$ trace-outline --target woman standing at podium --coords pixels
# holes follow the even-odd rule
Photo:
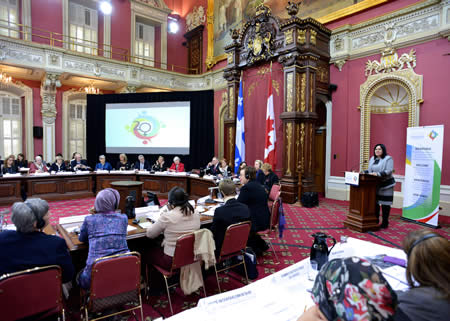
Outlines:
[[[382,177],[381,183],[377,187],[377,194],[376,215],[379,221],[380,205],[382,212],[382,221],[381,228],[387,228],[390,210],[393,200],[395,181],[394,177],[392,176],[394,163],[392,157],[387,154],[386,147],[382,144],[377,144],[374,148],[374,155],[370,158],[368,170],[365,172],[372,175]]]

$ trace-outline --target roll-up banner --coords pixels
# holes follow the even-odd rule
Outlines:
[[[402,218],[411,220],[434,227],[438,227],[438,221],[440,194],[440,190],[442,166],[443,149],[444,125],[434,125],[436,126],[413,127],[407,128],[407,139],[404,192],[404,197]]]

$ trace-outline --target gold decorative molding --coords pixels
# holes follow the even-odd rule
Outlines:
[[[316,45],[317,36],[317,32],[314,30],[310,30],[310,43],[314,45]]]
[[[305,112],[306,110],[306,73],[302,73],[301,78],[301,90],[300,94],[301,98],[300,97],[301,108],[301,112]]]
[[[291,124],[290,122],[286,124],[287,130],[286,128],[287,140],[286,148],[287,162],[286,176],[290,176],[292,175],[291,168],[291,155],[292,137],[293,133],[292,122]]]
[[[298,30],[297,39],[298,44],[303,45],[306,43],[306,30]]]
[[[228,98],[229,96],[229,117],[232,119],[234,119],[235,113],[234,93],[234,87],[232,86],[233,87],[229,87]]]
[[[310,129],[310,138],[309,138],[311,142],[309,145],[310,148],[309,153],[310,151],[309,160],[309,170],[311,173],[312,169],[312,162],[313,156],[312,152],[313,142],[312,144],[313,138],[313,129],[314,125],[313,123],[309,123]]]
[[[289,29],[284,32],[285,40],[285,45],[289,45],[293,43],[293,29]]]
[[[218,128],[219,137],[218,144],[218,154],[219,158],[221,158],[225,157],[224,151],[225,141],[225,136],[224,123],[228,109],[228,94],[226,89],[222,93],[222,100],[221,105],[219,108],[219,119]]]
[[[279,81],[272,79],[272,86],[275,91],[277,95],[278,97],[279,95],[280,85]]]
[[[314,97],[313,95],[315,82],[314,84],[314,77],[313,73],[310,73],[310,82],[309,86],[310,90],[309,101],[310,101],[309,108],[310,112],[313,112],[313,101]]]
[[[247,93],[247,98],[250,98],[257,85],[257,82],[253,82],[248,88]]]
[[[233,62],[233,54],[231,53],[226,54],[227,56],[227,62],[228,64],[232,64]]]
[[[300,136],[301,152],[300,150],[301,154],[302,164],[301,163],[302,173],[303,173],[305,166],[304,161],[305,163],[305,158],[304,154],[303,149],[305,145],[305,124],[303,123],[301,123],[301,132]]]
[[[359,12],[381,4],[386,3],[391,0],[366,0],[361,2],[340,10],[338,10],[330,14],[324,16],[317,19],[316,20],[323,24],[325,24],[345,17]]]
[[[232,147],[234,142],[233,132],[233,128],[231,126],[227,129],[229,129],[229,147],[230,145],[229,152],[229,160],[230,164],[234,164],[233,150],[234,149],[230,147]]]
[[[287,106],[286,111],[291,112],[293,111],[293,105],[294,101],[293,100],[293,74],[294,76],[293,72],[289,72],[291,73],[287,73],[286,80],[286,84],[287,96],[286,94]]]

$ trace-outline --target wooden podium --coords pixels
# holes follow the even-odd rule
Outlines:
[[[119,208],[123,214],[125,213],[126,197],[130,195],[134,197],[136,201],[135,203],[135,207],[140,207],[142,202],[142,187],[145,182],[137,181],[116,181],[110,183],[111,187],[115,189],[119,192],[120,196]]]
[[[379,229],[378,221],[375,215],[376,199],[376,190],[379,179],[379,177],[367,174],[360,174],[359,179],[359,186],[351,185],[350,192],[350,201],[349,210],[347,217],[344,221],[344,226],[359,232],[365,232]]]

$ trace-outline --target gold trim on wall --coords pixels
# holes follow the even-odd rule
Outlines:
[[[207,36],[208,40],[207,51],[207,56],[206,61],[207,69],[210,69],[219,62],[223,60],[227,59],[227,55],[223,54],[218,56],[214,56],[214,0],[208,0],[207,15]],[[325,24],[348,16],[381,4],[388,2],[390,0],[366,0],[361,2],[316,19],[318,21],[323,24]],[[299,33],[297,36],[301,45],[301,36]]]

